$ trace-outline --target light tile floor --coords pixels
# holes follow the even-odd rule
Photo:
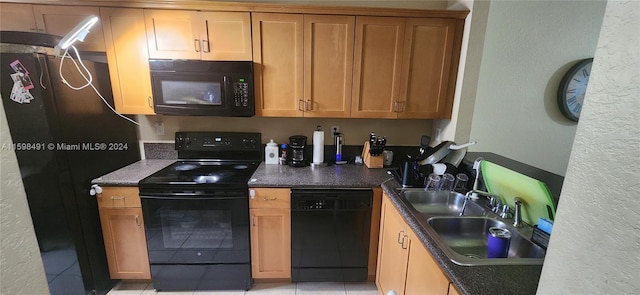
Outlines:
[[[255,284],[251,290],[247,291],[166,291],[158,292],[154,290],[152,284],[147,282],[141,282],[130,281],[126,282],[122,282],[115,286],[107,295],[377,295],[379,294],[374,283],[341,283],[323,282],[317,283],[313,282],[295,283],[261,283]]]

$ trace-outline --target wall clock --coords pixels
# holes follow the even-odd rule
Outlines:
[[[557,99],[559,107],[564,116],[573,121],[578,121],[583,104],[591,69],[593,58],[589,58],[580,61],[568,70],[561,80],[558,91]]]

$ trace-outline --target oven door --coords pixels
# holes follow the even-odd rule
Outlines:
[[[150,264],[173,264],[188,265],[211,264],[245,264],[250,263],[248,200],[247,196],[227,197],[216,197],[203,195],[193,196],[182,196],[174,198],[145,196],[141,193],[141,198],[144,218]]]

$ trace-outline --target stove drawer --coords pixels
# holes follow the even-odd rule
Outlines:
[[[141,204],[138,187],[102,187],[102,193],[97,196],[98,208],[141,208]]]
[[[249,205],[251,209],[258,209],[279,208],[286,209],[290,208],[291,190],[288,188],[249,188]]]

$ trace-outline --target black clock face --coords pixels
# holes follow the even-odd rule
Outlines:
[[[558,97],[557,97],[560,110],[566,117],[574,121],[578,121],[583,104],[591,69],[593,58],[581,60],[566,73],[561,82],[558,91]]]

